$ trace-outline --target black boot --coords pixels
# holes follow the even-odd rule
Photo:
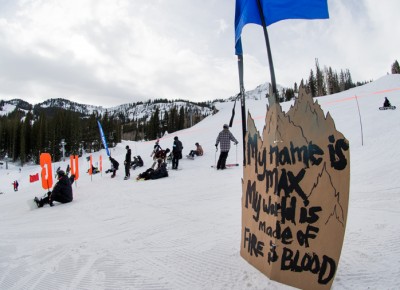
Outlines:
[[[43,207],[43,205],[42,200],[39,200],[39,198],[35,197],[34,200],[38,208]]]

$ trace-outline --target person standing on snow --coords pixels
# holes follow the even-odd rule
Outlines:
[[[13,185],[14,191],[18,191],[18,188],[19,184],[17,180],[16,179],[13,183]]]
[[[217,151],[219,142],[221,144],[220,149],[221,150],[219,158],[217,164],[217,169],[226,169],[226,161],[230,147],[230,141],[233,141],[237,146],[238,142],[231,132],[229,131],[229,127],[227,124],[223,124],[223,129],[219,134],[216,140],[216,144],[215,144]]]
[[[174,138],[174,140],[172,154],[173,154],[172,163],[172,169],[178,169],[179,159],[182,159],[182,151],[183,147],[181,142],[176,135]]]
[[[154,155],[160,150],[162,150],[161,146],[159,144],[159,140],[157,140],[155,144],[152,152],[150,157],[154,157],[152,156]],[[152,159],[156,160],[155,158]]]
[[[131,150],[127,144],[126,149],[127,150],[124,163],[125,167],[125,180],[129,179],[130,175],[131,159]]]

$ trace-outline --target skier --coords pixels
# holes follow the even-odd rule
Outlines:
[[[179,161],[179,159],[182,159],[182,150],[183,148],[182,143],[178,138],[176,135],[174,138],[174,140],[172,154],[173,154],[172,163],[172,169],[178,169]]]
[[[391,103],[390,102],[387,98],[386,96],[384,102],[383,107],[391,107]]]
[[[125,176],[124,180],[125,180],[129,179],[130,175],[131,158],[131,150],[127,144],[126,149],[127,150],[124,163],[125,167]]]
[[[191,150],[188,156],[186,157],[191,158],[193,159],[195,155],[198,156],[202,156],[203,154],[203,150],[201,145],[197,142],[195,144],[196,148],[195,150]]]
[[[46,204],[53,206],[53,202],[56,201],[62,203],[68,203],[73,201],[72,185],[75,179],[75,175],[71,175],[71,177],[68,177],[63,170],[58,170],[57,173],[58,181],[55,185],[52,191],[48,192],[46,197],[40,199],[37,197],[33,198],[38,207],[42,207]]]
[[[115,159],[110,156],[109,159],[111,163],[111,169],[109,169],[104,173],[107,173],[112,172],[111,178],[114,178],[119,167],[119,164]]]
[[[233,141],[237,146],[238,142],[231,132],[229,131],[229,127],[227,124],[223,124],[223,129],[219,134],[216,140],[216,144],[215,144],[217,151],[219,142],[221,145],[221,150],[219,158],[217,164],[217,169],[226,169],[226,161],[230,147],[230,141]]]

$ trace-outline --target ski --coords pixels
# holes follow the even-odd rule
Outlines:
[[[396,108],[396,106],[392,106],[388,107],[379,107],[379,110],[390,110],[388,109],[395,110]]]

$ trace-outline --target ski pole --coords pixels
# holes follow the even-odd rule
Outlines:
[[[216,147],[215,156],[214,164],[214,168],[215,170],[217,165],[216,156],[218,151],[218,147]]]
[[[238,164],[237,153],[238,155],[237,150],[237,143],[235,144],[236,146],[236,164]]]

